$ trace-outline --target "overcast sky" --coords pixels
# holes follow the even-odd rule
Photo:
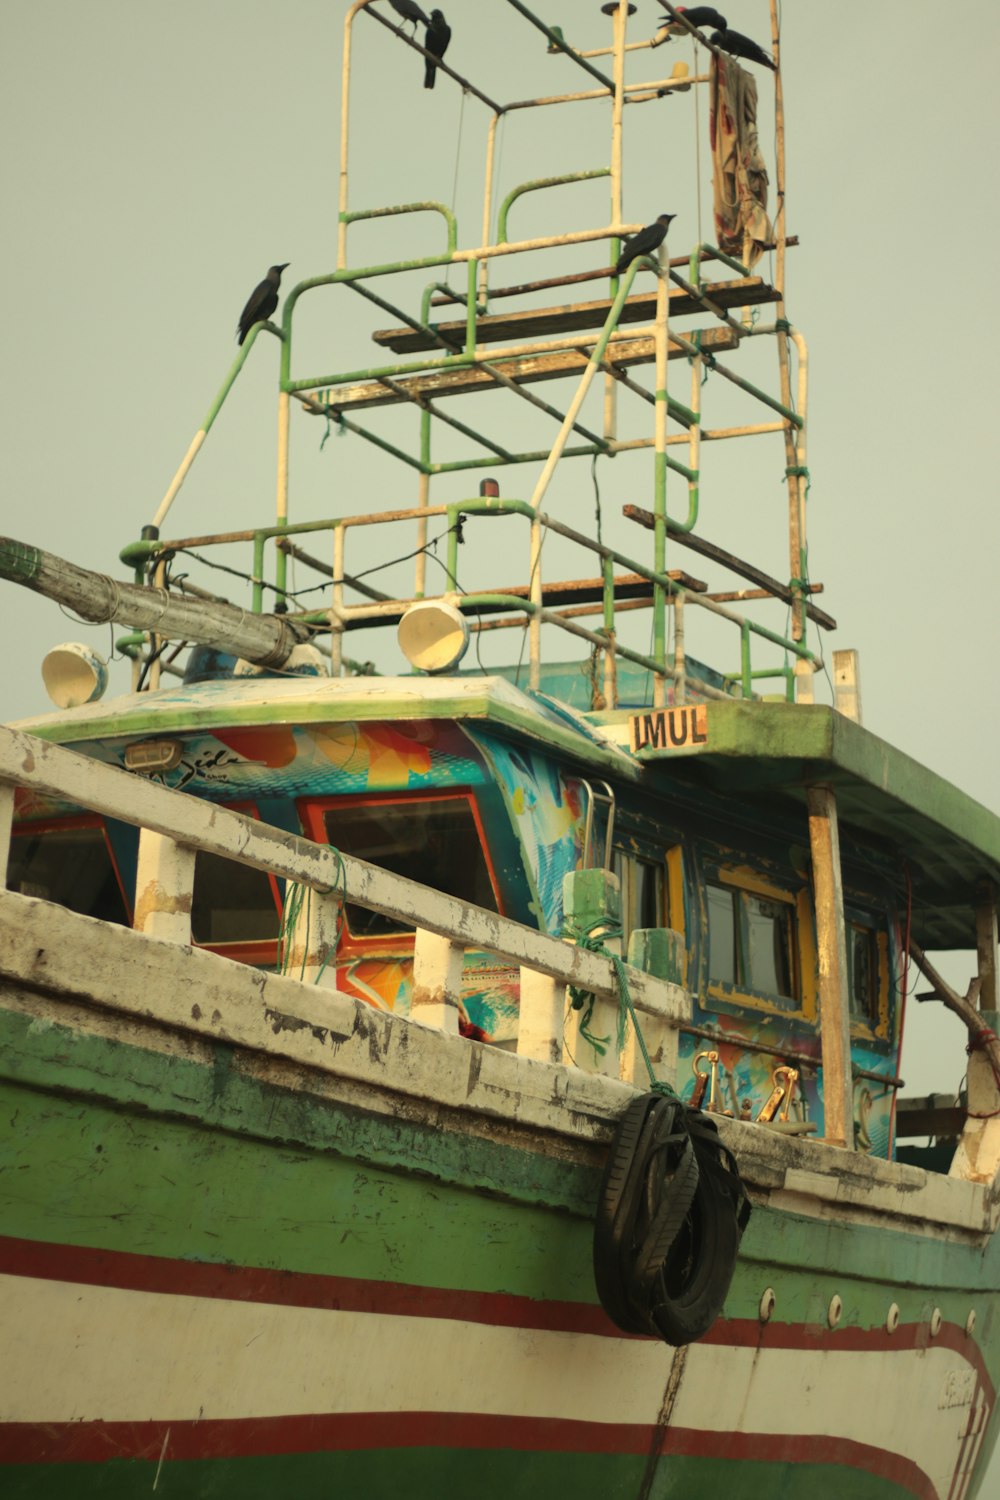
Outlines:
[[[1,358],[5,533],[122,577],[116,554],[149,521],[230,365],[236,315],[270,262],[291,261],[284,286],[335,268],[343,0],[302,0],[288,9],[254,0],[92,1],[86,5],[7,0],[0,60],[4,329]],[[865,724],[996,810],[997,711],[995,592],[999,533],[995,474],[997,388],[988,277],[998,243],[996,58],[1000,53],[1000,8],[983,0],[948,9],[927,0],[785,0],[782,32],[788,151],[788,230],[802,241],[788,256],[788,315],[810,342],[810,573],[841,628],[822,646],[860,649]],[[364,16],[356,28],[350,203],[355,209],[434,198],[456,208],[460,245],[479,244],[486,111],[445,79],[425,92],[420,57]],[[261,337],[163,531],[174,537],[268,522],[273,517],[277,343]],[[673,252],[712,237],[704,91],[626,110],[624,220],[638,224],[674,210]],[[703,534],[787,578],[781,439],[705,446]],[[322,422],[293,411],[291,519],[341,515],[415,503],[413,472],[353,436],[323,438]],[[449,0],[452,65],[502,102],[588,86],[503,0]],[[610,160],[607,103],[513,113],[502,128],[499,193],[530,178],[596,169]],[[107,649],[110,629],[84,627],[14,585],[0,585],[5,720],[47,710],[38,664],[51,645],[76,638]],[[368,334],[391,320],[341,289],[302,301],[292,365],[298,375],[364,368],[382,358]],[[607,223],[608,186],[603,179],[521,199],[510,212],[512,239]],[[622,502],[651,503],[649,461],[622,458],[597,465],[605,535],[631,555],[649,557],[647,535],[619,519]],[[431,217],[358,225],[351,238],[353,264],[435,253],[442,233]],[[505,395],[466,401],[460,415],[519,448],[543,447],[555,424]],[[595,505],[588,461],[565,465],[549,499],[553,515],[593,533]],[[604,46],[611,31],[597,4],[547,0],[541,12],[580,47]],[[496,283],[604,265],[607,253],[597,246],[500,265]],[[629,79],[659,78],[694,55],[687,41],[632,55]],[[707,425],[761,419],[712,379],[703,391]],[[525,578],[523,531],[487,546],[503,584]],[[729,0],[729,23],[767,44],[766,0]],[[372,413],[366,425],[413,452],[417,419],[409,412]],[[412,532],[364,541],[350,560],[358,569],[411,549]],[[393,637],[369,635],[350,648],[391,672],[402,665]],[[771,78],[759,69],[763,153],[774,172]],[[756,340],[740,368],[773,383],[770,341]],[[378,288],[416,311],[427,272]],[[538,465],[503,470],[503,494],[530,496]],[[630,37],[650,38],[658,20],[654,0],[640,0]],[[486,663],[517,655],[516,631],[483,642]],[[475,494],[476,474],[440,481],[435,500]],[[739,654],[730,637],[701,649],[728,668]],[[623,431],[643,431],[644,409],[622,398]],[[445,434],[434,456],[468,454],[468,442]],[[674,549],[669,562],[704,577],[695,555]],[[539,394],[564,409],[572,388],[549,384]],[[673,363],[670,388],[687,399],[687,367]],[[686,494],[671,479],[670,513],[686,514]],[[567,577],[594,571],[578,554],[565,557]],[[125,668],[113,666],[112,693],[127,689]],[[381,583],[392,592],[408,586],[399,569]],[[780,629],[785,619],[771,606],[757,617]],[[600,282],[563,296],[601,296]]]

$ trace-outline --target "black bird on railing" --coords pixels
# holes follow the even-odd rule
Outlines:
[[[438,9],[433,9],[424,42],[425,49],[439,59],[443,57],[451,38],[451,31],[442,12]],[[435,85],[436,64],[427,58],[425,71],[424,88],[433,89]]]
[[[696,28],[711,26],[723,31],[727,28],[726,18],[711,6],[679,7],[675,7],[688,23]],[[669,24],[675,19],[666,13],[663,17],[664,23]]]
[[[419,22],[429,26],[430,20],[420,7],[414,0],[389,0],[393,8],[405,21],[412,21],[415,25]]]
[[[733,55],[762,65],[773,71],[777,71],[772,58],[753,40],[735,31],[724,29],[713,33],[709,39],[713,45]]]
[[[650,254],[660,246],[665,238],[671,221],[677,215],[669,214],[660,214],[656,221],[642,229],[625,242],[615,267],[615,273],[620,275],[625,268],[639,256]]]
[[[265,277],[253,291],[240,316],[237,329],[237,343],[242,345],[251,329],[256,323],[270,318],[277,306],[281,274],[290,262],[270,267]]]

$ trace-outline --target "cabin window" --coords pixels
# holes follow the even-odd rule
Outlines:
[[[848,922],[847,930],[850,1012],[852,1017],[873,1025],[877,1019],[878,1005],[877,976],[877,954],[874,931],[856,922]]]
[[[70,910],[105,921],[128,926],[131,920],[105,829],[101,823],[94,821],[38,827],[29,825],[13,833],[6,885],[10,890],[56,903]]]
[[[847,910],[846,937],[850,1015],[853,1029],[860,1034],[867,1034],[874,1038],[886,1039],[889,1035],[890,1003],[889,948],[887,932],[880,930],[862,914]]]
[[[628,854],[621,850],[614,850],[613,869],[620,881],[623,937],[626,944],[634,929],[661,927],[665,925],[665,882],[663,865],[655,861]]]
[[[226,949],[226,956],[253,963],[275,964],[281,923],[282,897],[278,881],[268,873],[209,852],[198,851],[195,860],[191,922],[193,943],[203,946]],[[228,809],[257,819],[258,811],[251,803],[228,804]]]
[[[193,942],[209,946],[267,940],[276,942],[280,927],[280,904],[274,879],[267,872],[238,864],[215,854],[200,852],[196,856],[191,921]]]
[[[744,880],[729,872],[715,870],[706,881],[707,962],[709,994],[765,1008],[795,1011],[805,1009],[799,948],[802,922],[809,923],[809,912],[794,895],[748,875]]]
[[[345,801],[304,809],[310,835],[369,863],[492,911],[499,910],[473,801],[466,795],[444,795],[401,800]],[[346,917],[349,933],[355,937],[373,937],[412,932],[412,928],[380,914],[347,902]]]

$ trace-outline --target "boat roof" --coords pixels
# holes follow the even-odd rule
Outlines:
[[[975,945],[974,911],[987,883],[1000,884],[1000,817],[938,774],[831,707],[824,705],[731,701],[699,705],[699,732],[678,745],[649,743],[633,753],[653,773],[669,764],[670,775],[731,796],[805,805],[807,787],[822,783],[835,791],[840,825],[861,842],[879,842],[904,865],[921,908],[919,924],[922,945],[938,949]],[[651,711],[601,716],[620,743],[632,743],[633,722],[639,720],[638,739],[656,740],[643,723]]]
[[[332,679],[307,677],[278,680],[262,677],[203,682],[123,697],[20,721],[15,727],[64,744],[236,726],[342,721],[454,720],[533,740],[579,765],[582,772],[596,769],[634,783],[685,782],[700,791],[751,800],[757,812],[770,805],[804,809],[808,786],[825,783],[835,790],[841,827],[860,843],[879,846],[911,878],[920,942],[930,948],[968,947],[975,944],[974,912],[986,881],[1000,885],[1000,818],[933,771],[827,705],[731,701],[693,705],[684,709],[588,712],[519,688],[502,677],[368,677]],[[675,745],[655,733],[657,712],[697,716],[698,733]]]

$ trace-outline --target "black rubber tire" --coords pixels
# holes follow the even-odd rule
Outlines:
[[[604,1310],[615,1324],[625,1332],[642,1333],[649,1331],[647,1319],[634,1309],[629,1298],[630,1276],[623,1271],[623,1253],[638,1207],[637,1193],[642,1185],[640,1144],[651,1115],[662,1101],[654,1094],[645,1094],[633,1100],[619,1122],[604,1169],[598,1198],[593,1245],[593,1264],[596,1288]]]
[[[620,1122],[605,1167],[596,1215],[593,1254],[595,1282],[602,1305],[614,1323],[628,1333],[656,1332],[650,1320],[650,1301],[656,1278],[663,1266],[670,1247],[687,1216],[697,1183],[698,1164],[687,1128],[687,1111],[679,1101],[650,1093],[632,1102]]]
[[[650,1308],[651,1321],[667,1344],[682,1346],[703,1337],[722,1311],[735,1268],[742,1231],[749,1216],[749,1206],[730,1152],[719,1142],[714,1125],[702,1117],[692,1124],[692,1136],[700,1170],[698,1184],[689,1214],[668,1255],[653,1292]]]
[[[645,1224],[637,1224],[634,1236],[637,1247],[633,1275],[634,1293],[648,1306],[653,1284],[663,1267],[670,1249],[687,1217],[696,1192],[699,1176],[699,1164],[681,1107],[678,1105],[678,1116],[672,1123],[670,1134],[657,1144],[647,1170],[647,1196],[648,1210]]]

